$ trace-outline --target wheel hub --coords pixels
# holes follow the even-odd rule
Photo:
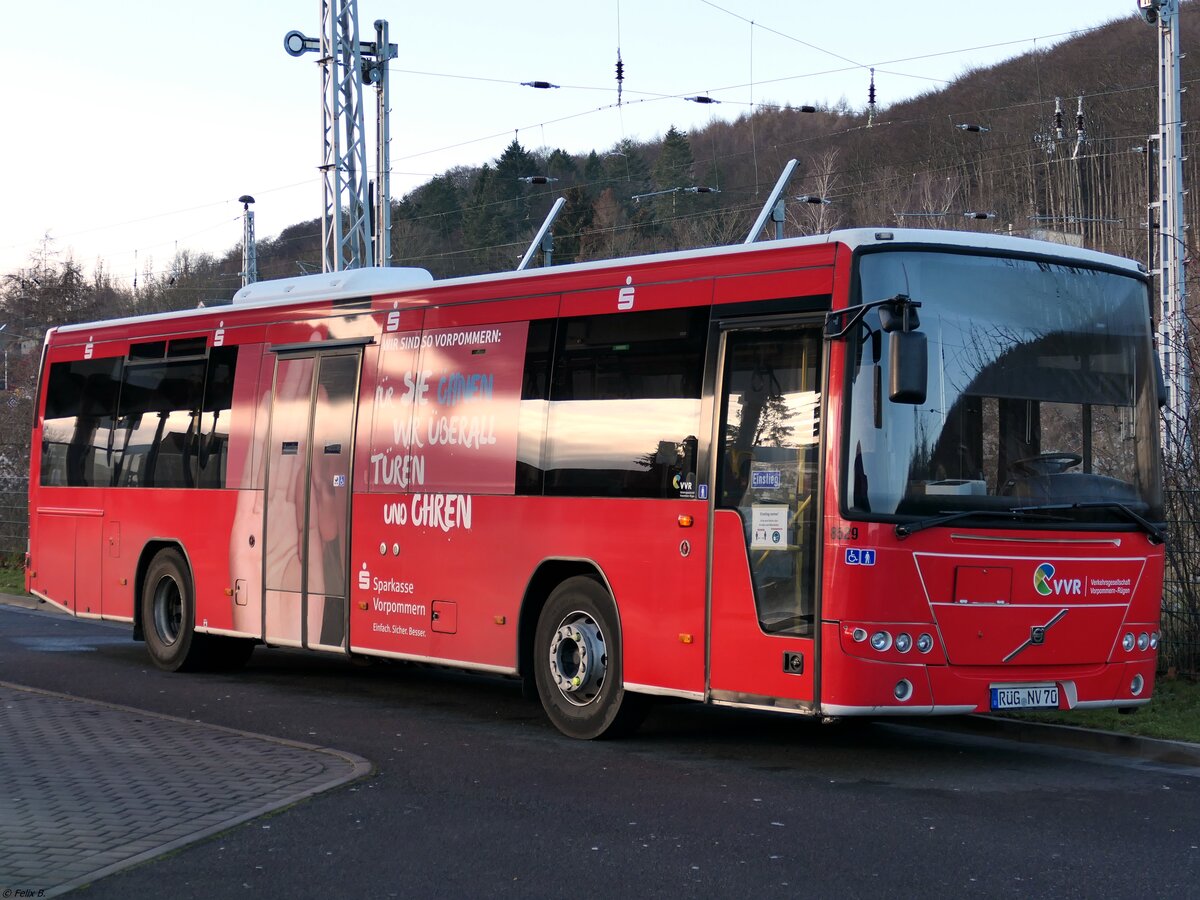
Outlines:
[[[587,614],[576,612],[564,619],[555,634],[549,649],[550,669],[556,685],[567,700],[579,707],[593,701],[600,692],[607,669],[607,655],[604,637],[597,623]]]

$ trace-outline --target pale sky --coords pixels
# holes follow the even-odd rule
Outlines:
[[[874,66],[880,105],[938,88],[967,70],[1060,42],[1070,33],[1133,14],[1136,0],[960,0],[956,2],[793,0],[566,0],[556,3],[360,1],[362,38],[374,40],[374,20],[387,19],[400,56],[391,62],[393,200],[447,168],[493,161],[516,135],[526,148],[607,149],[622,139],[651,140],[673,126],[686,130],[746,112],[755,104],[866,103],[869,66]],[[50,234],[57,252],[72,252],[89,273],[99,258],[122,283],[148,264],[164,270],[178,248],[220,254],[241,242],[241,194],[253,194],[260,240],[322,212],[320,78],[315,53],[296,59],[284,53],[283,36],[293,28],[315,37],[320,31],[320,0],[205,0],[38,0],[6,4],[0,36],[0,104],[4,120],[0,276],[18,269]],[[368,164],[373,167],[374,89],[365,91]],[[623,102],[618,108],[614,73],[618,44],[625,67]],[[678,96],[708,94],[722,104],[699,105]],[[563,87],[537,91],[519,83],[545,80]],[[1155,31],[1146,26],[1145,53],[1156,54]]]

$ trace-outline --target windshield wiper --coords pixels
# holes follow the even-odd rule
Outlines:
[[[1124,504],[1116,501],[1086,501],[1079,502],[1015,508],[1014,511],[1026,512],[1048,510],[1103,509],[1118,511],[1130,521],[1138,525],[1149,535],[1152,542],[1158,544],[1164,544],[1167,539],[1167,532]]]
[[[902,539],[917,532],[966,518],[982,516],[1016,520],[1034,520],[1052,522],[1071,522],[1069,517],[1039,514],[1041,510],[1059,509],[1064,507],[1027,507],[1001,510],[981,509],[950,512],[945,511],[928,518],[909,523],[896,524],[894,531],[897,537]]]

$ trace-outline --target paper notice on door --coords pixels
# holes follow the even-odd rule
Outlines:
[[[784,505],[754,505],[751,509],[751,549],[785,549],[789,543],[788,525],[789,521],[789,507]]]

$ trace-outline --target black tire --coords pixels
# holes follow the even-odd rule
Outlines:
[[[563,581],[549,597],[540,615],[535,635],[533,667],[539,696],[550,721],[567,736],[581,739],[614,738],[628,734],[637,728],[646,712],[646,698],[625,692],[622,681],[622,657],[619,626],[615,604],[606,589],[594,578],[579,576]]]
[[[167,671],[186,671],[203,666],[204,638],[194,632],[195,617],[194,590],[189,570],[182,555],[175,549],[164,549],[154,556],[147,570],[143,585],[140,604],[142,627],[148,651],[155,665]]]

